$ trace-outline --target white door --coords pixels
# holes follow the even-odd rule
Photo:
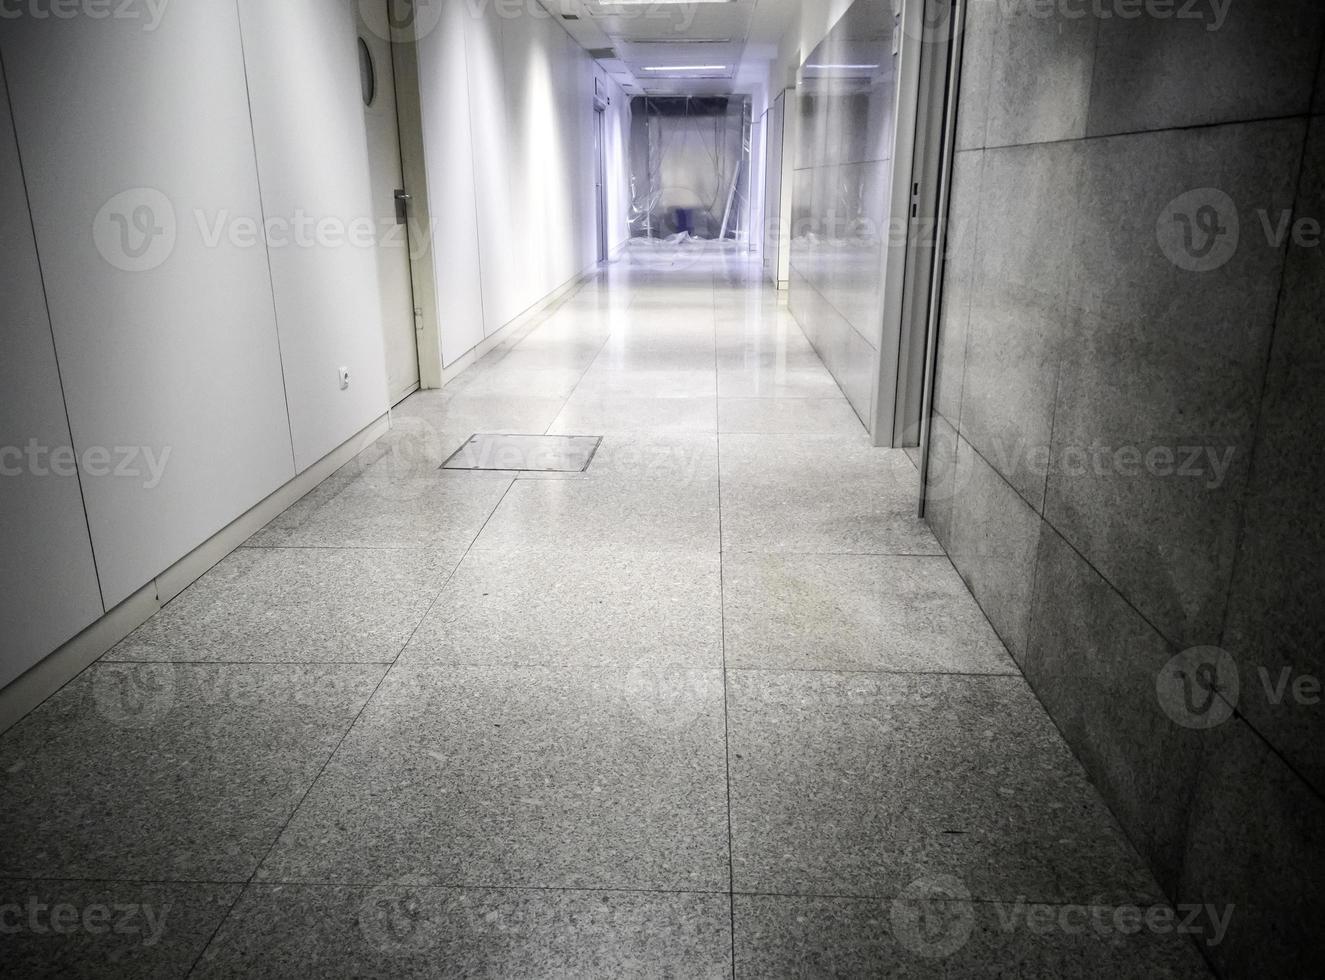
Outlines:
[[[607,203],[606,197],[605,130],[605,112],[600,107],[595,113],[594,143],[595,169],[595,196],[598,249],[598,262],[605,262],[608,258]]]
[[[377,254],[381,286],[382,312],[389,391],[394,405],[419,387],[418,339],[406,222],[407,201],[403,173],[391,44],[368,27],[363,18],[364,3],[359,3],[359,44],[374,205],[374,217],[378,231]],[[392,0],[377,0],[384,8]]]

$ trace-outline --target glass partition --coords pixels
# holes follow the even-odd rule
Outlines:
[[[871,428],[873,387],[878,374],[884,307],[884,252],[889,236],[897,83],[892,3],[887,0],[857,0],[801,67],[795,102],[800,124],[794,162],[790,258],[790,305],[793,313],[867,428]]]

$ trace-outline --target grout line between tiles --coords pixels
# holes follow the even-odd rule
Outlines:
[[[506,892],[664,895],[754,898],[818,899],[871,902],[889,901],[900,897],[902,889],[867,892],[839,892],[815,889],[740,889],[676,888],[617,885],[549,885],[461,882],[425,886],[440,891],[493,891]],[[0,883],[24,884],[119,885],[196,887],[236,887],[243,891],[251,887],[369,889],[380,883],[374,880],[315,880],[268,879],[249,883],[242,880],[119,878],[95,877],[30,877],[9,875],[0,877]],[[1005,898],[974,897],[964,901],[979,905],[1002,904],[1023,897],[1019,895]],[[1055,907],[1077,907],[1080,902],[1037,899],[1034,904]],[[1164,896],[1136,893],[1137,900],[1146,901]],[[1119,907],[1131,907],[1132,903],[1122,903]]]
[[[554,434],[550,431],[557,423],[592,368],[597,362],[610,343],[618,327],[614,325],[609,327],[605,336],[594,356],[580,373],[580,377],[567,395],[557,413],[547,425],[543,434],[547,435]],[[627,314],[634,302],[633,295],[622,309],[622,314]],[[598,281],[602,281],[600,276]]]
[[[511,479],[506,489],[475,535],[465,553],[457,562],[393,661],[387,665],[378,681],[315,774],[299,799],[273,837],[271,844],[255,864],[251,874],[207,941],[202,947],[186,975],[193,974],[224,925],[229,920],[242,896],[253,884],[263,865],[279,845],[280,840],[359,721],[387,679],[399,659],[461,565],[514,484],[515,480]]]
[[[727,820],[729,925],[731,948],[731,968],[733,980],[737,977],[734,854],[734,837],[732,823],[731,757],[728,678],[726,647],[726,635],[721,465],[721,399],[714,397],[718,514],[718,546],[719,566],[718,570],[720,629],[720,646],[722,658],[722,677],[725,773]],[[717,299],[715,286],[713,294],[715,350],[714,355],[715,373],[718,366],[716,313]]]
[[[314,667],[345,666],[388,666],[395,662],[389,659],[369,660],[365,659],[353,660],[280,660],[266,659],[244,660],[224,660],[194,659],[190,660],[164,659],[110,658],[106,656],[96,662],[103,664],[128,664],[158,666],[164,665],[206,667],[213,666],[273,666],[309,668]]]
[[[506,489],[475,534],[469,545],[460,557],[424,612],[392,661],[391,668],[395,666],[413,641],[418,632],[446,591],[465,561],[474,550],[476,544],[516,483],[516,479],[512,478]],[[391,673],[389,667],[387,674]]]
[[[1284,342],[1280,328],[1280,316],[1289,286],[1290,263],[1296,247],[1290,242],[1283,245],[1283,256],[1279,267],[1280,277],[1262,369],[1256,410],[1248,440],[1249,449],[1243,493],[1234,515],[1234,539],[1217,636],[1217,646],[1227,651],[1228,635],[1247,531],[1247,513],[1259,474],[1258,461],[1265,451],[1262,441],[1265,418],[1277,347]],[[1325,787],[1320,786],[1263,732],[1260,725],[1246,716],[1237,704],[1229,703],[1233,712],[1281,763],[1291,772],[1319,799],[1325,800]],[[1286,227],[1293,227],[1301,204],[1308,194],[1309,168],[1308,152],[1313,134],[1310,123],[1305,130],[1293,182],[1292,203]],[[1189,821],[1196,818],[1188,799]],[[1325,38],[1321,48],[1325,52]],[[1195,794],[1194,783],[1190,793]]]
[[[655,667],[659,672],[687,673],[737,673],[822,674],[848,674],[1025,679],[1013,660],[1010,669],[997,671],[962,671],[958,670],[846,667],[799,667],[776,665],[765,666],[660,664]],[[395,665],[408,670],[483,670],[555,670],[567,672],[601,673],[627,671],[632,667],[624,663],[579,664],[560,661],[483,662],[477,661],[418,661]],[[243,665],[304,666],[324,666],[319,664],[276,662],[242,662]],[[180,665],[211,666],[215,663],[184,661]],[[386,666],[390,664],[377,662],[339,665]],[[168,662],[152,661],[157,664]]]
[[[216,926],[205,943],[200,946],[199,951],[185,975],[192,976],[225,924],[230,918],[242,897],[256,877],[263,864],[275,849],[281,837],[329,764],[348,736],[385,680],[391,669],[388,665],[352,720],[327,756],[295,805],[290,810],[286,819],[273,836],[271,844],[255,863],[247,881],[237,882],[241,887],[223,916],[219,918]]]

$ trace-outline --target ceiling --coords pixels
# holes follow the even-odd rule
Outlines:
[[[725,0],[677,3],[641,2],[614,3],[601,0],[539,0],[583,47],[590,51],[628,94],[687,94],[700,95],[746,93],[763,78],[766,65],[776,57],[778,44],[801,0]]]

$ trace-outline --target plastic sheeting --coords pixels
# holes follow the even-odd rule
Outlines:
[[[747,97],[636,97],[632,102],[630,159],[631,165],[631,235],[636,238],[686,240],[747,239],[750,216],[750,105]]]

